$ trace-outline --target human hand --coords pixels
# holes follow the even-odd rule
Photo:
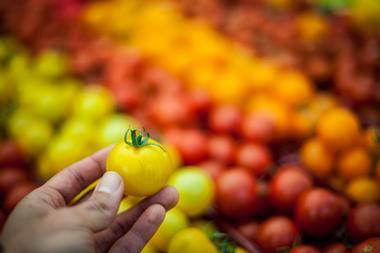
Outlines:
[[[124,187],[121,177],[116,172],[105,172],[105,160],[111,148],[107,148],[68,167],[37,189],[25,197],[17,206],[8,219],[1,234],[0,241],[5,253],[64,253],[68,252],[83,253],[100,253],[104,252],[113,253],[139,253],[161,224],[165,216],[165,212],[174,206],[178,200],[178,193],[173,187],[166,187],[156,194],[145,199],[135,206],[121,214],[116,214],[123,195]],[[74,197],[102,175],[103,176],[90,198],[74,206],[67,206]]]

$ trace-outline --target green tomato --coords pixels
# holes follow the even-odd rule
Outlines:
[[[316,3],[316,5],[320,8],[324,10],[331,11],[338,11],[347,8],[351,0],[317,0]]]
[[[167,212],[166,216],[163,222],[151,240],[152,245],[161,251],[166,252],[170,242],[174,235],[183,229],[188,227],[189,223],[187,218],[183,212],[176,208],[174,208]]]
[[[173,173],[169,180],[169,185],[173,186],[178,190],[179,194],[179,201],[177,207],[183,211],[187,215],[191,217],[198,216],[204,214],[207,210],[212,204],[214,197],[215,188],[214,183],[210,176],[203,171],[199,168],[194,166],[190,166],[188,167],[184,167],[180,169]]]
[[[99,128],[99,131],[97,135],[97,142],[99,147],[103,147],[108,146],[112,144],[117,143],[123,140],[126,131],[130,128],[132,129],[139,128],[139,125],[136,120],[132,118],[125,115],[119,114],[112,114],[104,119]]]
[[[73,108],[73,115],[80,116],[86,118],[97,120],[111,113],[115,108],[115,103],[111,94],[108,90],[102,86],[93,85],[85,88],[82,93],[78,95],[75,106]]]
[[[87,143],[86,143],[76,138],[70,138],[66,136],[59,136],[52,140],[47,149],[45,156],[47,157],[49,166],[54,173],[57,173],[66,167],[86,157],[90,153],[88,149]]]
[[[39,54],[36,60],[35,61],[35,72],[44,77],[50,78],[54,78],[59,77],[66,73],[67,71],[67,61],[62,54],[61,54],[56,51],[50,50],[46,50]]]
[[[53,134],[53,129],[51,125],[46,121],[42,119],[30,117],[31,118],[25,117],[27,118],[22,118],[14,120],[11,124],[14,124],[12,131],[13,132],[13,136],[26,153],[30,156],[34,156],[41,152],[48,144]]]

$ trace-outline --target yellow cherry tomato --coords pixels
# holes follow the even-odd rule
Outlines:
[[[332,173],[333,169],[333,154],[319,139],[315,138],[307,141],[301,148],[301,159],[304,164],[311,172],[317,176],[323,177],[327,176]]]
[[[353,180],[348,184],[346,188],[346,192],[349,196],[355,200],[360,203],[372,203],[376,202],[380,200],[380,186],[378,182],[374,179],[365,177],[361,177],[363,178],[358,178]]]
[[[240,247],[237,247],[235,251],[235,253],[247,253],[249,252],[244,249]]]
[[[330,147],[334,149],[339,150],[352,146],[355,142],[359,136],[360,127],[359,122],[356,116],[350,111],[344,108],[333,108],[325,113],[320,119],[317,124],[317,133],[320,138]]]
[[[127,198],[123,198],[120,203],[119,208],[117,213],[119,214],[123,212],[128,210],[129,209],[133,206],[132,202],[128,199]]]
[[[184,229],[175,235],[169,244],[168,253],[218,253],[219,251],[204,233],[200,229],[196,228],[188,228]]]
[[[198,167],[192,167],[188,166],[178,170],[171,176],[169,180],[169,184],[173,186],[178,190],[179,194],[179,201],[177,207],[183,211],[187,215],[191,217],[198,216],[204,214],[211,205],[213,201],[214,197],[214,183],[210,176]]]
[[[106,163],[106,169],[109,171],[115,171],[120,174],[124,181],[125,191],[125,195],[144,196],[152,195],[164,187],[173,169],[173,165],[169,153],[157,142],[139,131],[134,129],[135,130],[128,130],[125,136],[125,140],[117,144],[111,151],[108,156]]]
[[[158,253],[158,252],[151,243],[148,243],[143,249],[141,252],[142,253]]]
[[[150,242],[151,242],[153,246],[162,251],[166,252],[170,242],[173,237],[177,233],[181,230],[187,228],[189,223],[188,219],[182,211],[177,208],[174,208],[168,211],[164,220],[160,227],[152,238]]]
[[[337,166],[338,174],[345,179],[350,179],[354,178],[368,175],[370,173],[371,165],[371,158],[368,152],[365,148],[361,147],[354,147],[342,153],[338,159]]]

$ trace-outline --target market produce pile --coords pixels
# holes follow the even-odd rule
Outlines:
[[[380,36],[380,6],[376,0],[368,0],[362,5],[355,1],[317,1],[313,6],[307,1],[270,0],[266,1],[217,1],[121,0],[101,1],[23,0],[21,5],[9,0],[0,4],[1,26],[4,33],[0,40],[0,125],[2,141],[0,147],[0,191],[2,207],[0,224],[23,196],[70,164],[101,148],[123,140],[126,130],[145,127],[168,152],[175,168],[167,183],[178,188],[180,196],[179,205],[168,213],[163,224],[143,252],[245,252],[243,248],[249,252],[334,253],[355,252],[380,252]],[[126,210],[141,198],[128,195],[121,204],[120,211]],[[142,191],[136,184],[128,192],[137,195]],[[156,190],[153,184],[143,190]],[[161,174],[157,178],[167,178]]]

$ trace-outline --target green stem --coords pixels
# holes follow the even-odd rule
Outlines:
[[[150,138],[150,134],[143,129],[143,131],[141,131],[137,129],[128,129],[125,134],[124,137],[124,142],[129,145],[134,147],[139,148],[147,146],[156,146],[160,148],[164,151],[166,152],[166,151],[160,144],[154,143],[149,142]],[[129,133],[130,133],[131,139],[131,141],[128,140]]]

